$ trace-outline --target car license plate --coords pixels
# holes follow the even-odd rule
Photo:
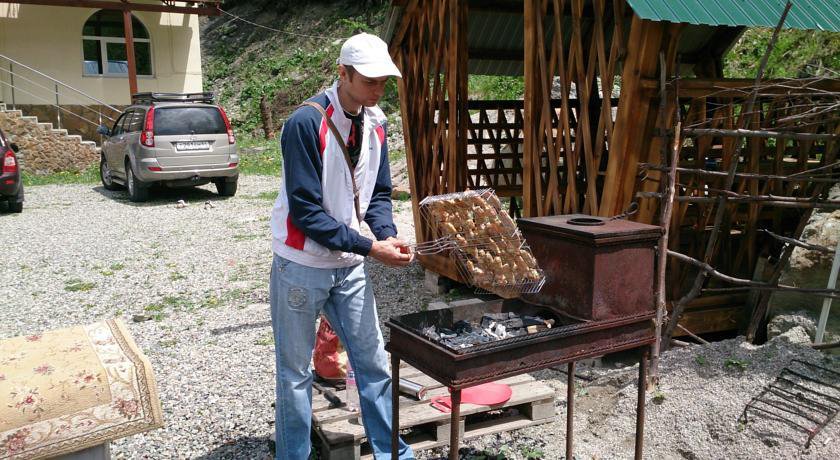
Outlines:
[[[176,149],[180,151],[186,151],[209,150],[210,148],[210,142],[177,142],[176,145]]]

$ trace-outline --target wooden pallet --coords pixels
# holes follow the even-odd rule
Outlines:
[[[511,398],[506,403],[496,406],[461,404],[461,431],[462,440],[554,421],[555,412],[555,390],[526,374],[497,381],[510,385],[513,391]],[[411,445],[415,452],[448,444],[450,429],[450,414],[441,412],[429,405],[430,397],[448,394],[448,390],[434,380],[413,367],[402,365],[399,376],[429,387],[425,401],[418,401],[402,396],[400,403],[400,427],[403,432],[403,438]],[[313,409],[312,428],[319,445],[322,460],[366,460],[372,458],[363,427],[355,414],[343,408],[330,408],[329,403],[320,392],[313,390]],[[344,392],[337,392],[342,398]]]

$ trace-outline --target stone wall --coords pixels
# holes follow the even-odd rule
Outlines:
[[[62,171],[71,171],[84,169],[100,160],[95,146],[90,143],[82,143],[81,136],[69,136],[61,131],[55,132],[47,125],[39,125],[39,121],[29,116],[22,116],[19,111],[0,111],[0,127],[12,141],[16,143],[20,150],[19,154],[24,170],[33,174],[47,174]]]

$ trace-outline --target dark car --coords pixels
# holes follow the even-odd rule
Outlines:
[[[22,213],[24,197],[24,188],[21,180],[20,169],[20,165],[16,155],[18,148],[16,144],[9,142],[4,133],[0,129],[0,155],[2,155],[2,172],[0,175],[0,200],[7,200],[9,211],[17,213]]]

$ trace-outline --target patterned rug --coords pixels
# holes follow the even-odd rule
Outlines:
[[[85,326],[79,326],[32,335],[0,340],[0,459],[34,459],[50,457],[79,450],[111,440],[164,426],[161,409],[150,363],[131,338],[125,325],[119,320],[108,320]]]

